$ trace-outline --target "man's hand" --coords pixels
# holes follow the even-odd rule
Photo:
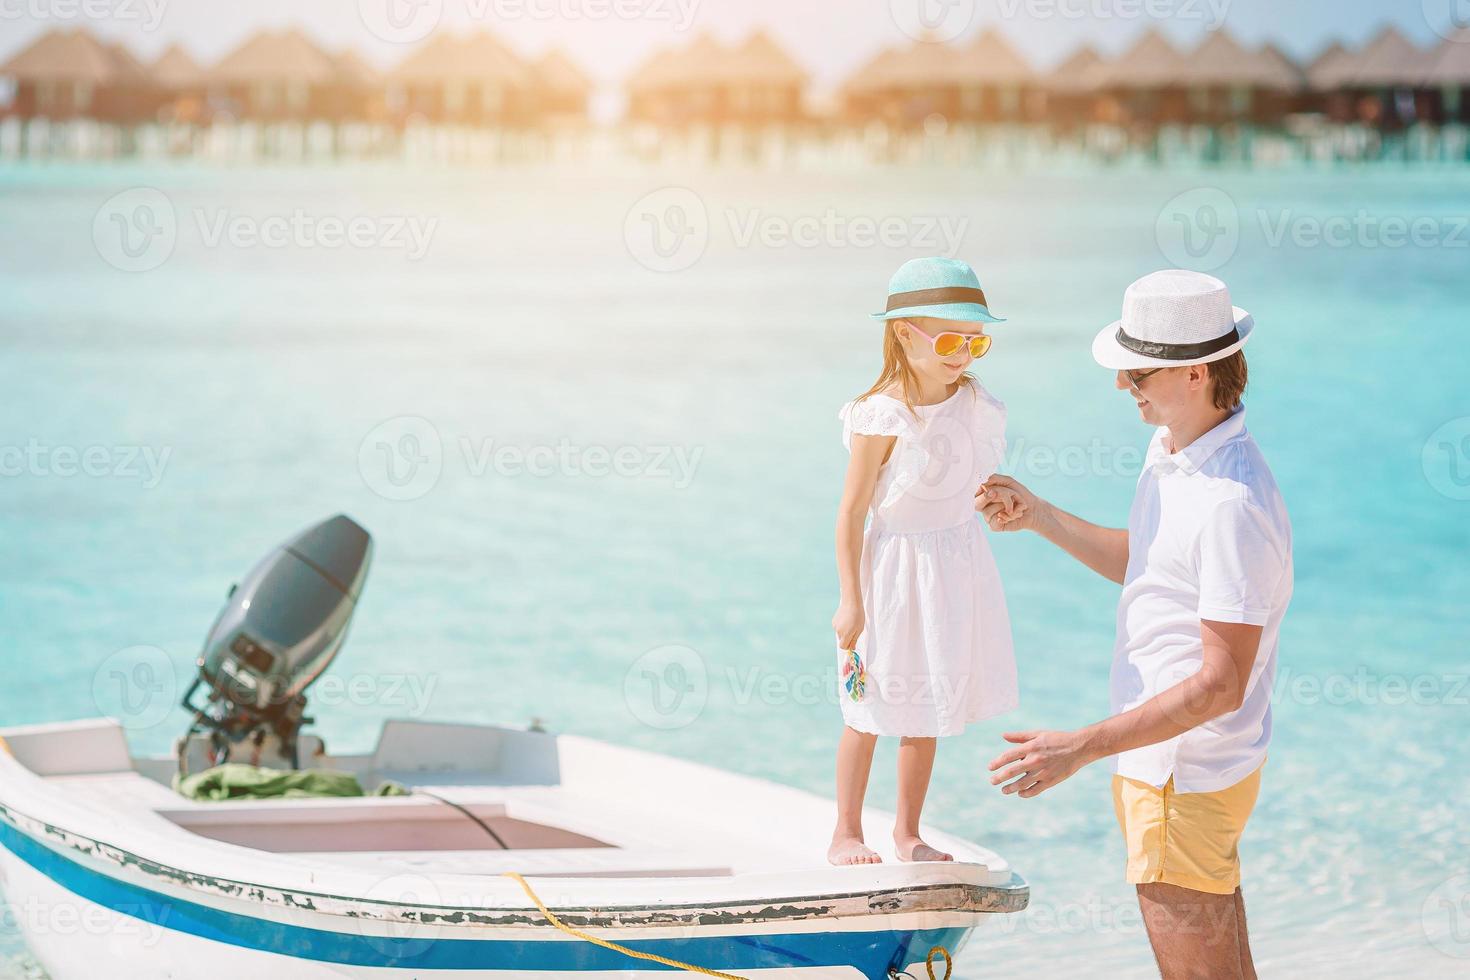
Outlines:
[[[975,505],[992,531],[1007,531],[1036,530],[1043,502],[1022,485],[1009,477],[996,474],[980,487],[975,496]]]
[[[1004,794],[1016,794],[1028,799],[1060,783],[1097,758],[1092,752],[1085,738],[1079,732],[1030,731],[1006,733],[1002,737],[1016,746],[1003,753],[990,763],[991,784],[1007,783],[1001,788]]]

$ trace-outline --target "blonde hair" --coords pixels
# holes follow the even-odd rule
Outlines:
[[[917,376],[897,335],[895,327],[899,322],[908,323],[910,318],[889,319],[885,324],[882,368],[876,382],[864,393],[854,400],[860,402],[875,394],[886,393],[888,389],[896,389],[901,395],[900,399],[917,419],[915,404],[918,392],[918,381]],[[965,386],[973,385],[975,378],[967,372],[960,375],[958,383]]]

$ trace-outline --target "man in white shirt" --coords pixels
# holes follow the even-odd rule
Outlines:
[[[1254,326],[1250,315],[1232,305],[1225,284],[1210,276],[1172,269],[1134,282],[1125,296],[1123,318],[1097,335],[1093,357],[1117,373],[1116,386],[1133,394],[1143,420],[1157,427],[1125,530],[1096,526],[1041,500],[1010,478],[996,477],[977,494],[977,505],[994,530],[1034,530],[1103,576],[1122,585],[1111,679],[1112,717],[1076,731],[1027,731],[1004,735],[1014,746],[991,762],[992,779],[1006,793],[1033,798],[1095,760],[1115,756],[1114,803],[1128,848],[1127,878],[1135,886],[1162,977],[1255,978],[1241,893],[1237,845],[1254,804],[1271,731],[1271,694],[1279,630],[1292,590],[1291,528],[1282,497],[1245,423],[1241,397],[1247,377],[1243,348]]]

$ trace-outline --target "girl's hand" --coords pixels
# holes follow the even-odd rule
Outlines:
[[[1040,507],[1040,501],[1021,484],[1008,477],[995,475],[980,487],[975,496],[975,505],[992,531],[1015,531],[1035,529]]]
[[[839,648],[843,650],[853,650],[865,626],[864,612],[860,603],[842,602],[833,617],[832,624]]]

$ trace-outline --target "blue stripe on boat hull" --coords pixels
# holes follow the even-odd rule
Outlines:
[[[0,844],[47,878],[89,902],[161,928],[245,948],[297,958],[357,966],[439,970],[593,971],[630,969],[635,960],[587,942],[490,939],[405,939],[337,932],[275,922],[184,901],[96,872],[44,845],[6,823],[0,821]],[[954,950],[970,929],[952,928],[932,930],[770,934],[629,941],[627,947],[726,971],[785,967],[852,966],[873,980],[886,978],[888,966],[921,960],[935,944]],[[673,970],[651,961],[637,961],[638,969]]]

